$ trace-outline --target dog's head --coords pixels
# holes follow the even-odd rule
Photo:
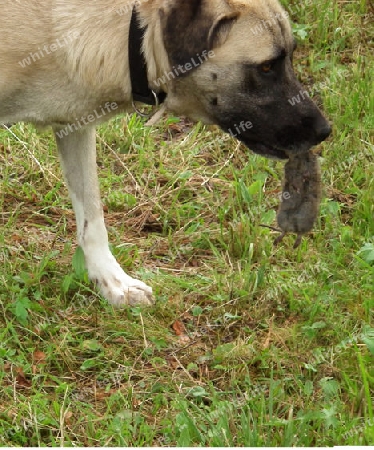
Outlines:
[[[292,57],[295,45],[287,15],[276,0],[165,0],[164,7],[160,9],[160,19],[165,49],[168,56],[171,69],[167,75],[168,93],[168,107],[175,112],[204,122],[217,124],[225,131],[235,136],[255,152],[268,157],[286,158],[289,152],[304,152],[325,139],[331,133],[331,128],[321,112],[297,80],[292,67]]]

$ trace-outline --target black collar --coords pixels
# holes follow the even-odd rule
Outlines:
[[[147,70],[147,66],[142,49],[143,40],[146,27],[140,27],[138,14],[134,6],[132,13],[129,34],[129,43],[128,47],[129,55],[129,63],[132,92],[133,101],[141,102],[150,105],[157,105],[163,103],[166,97],[166,92],[161,92],[157,93],[150,89],[148,83]]]

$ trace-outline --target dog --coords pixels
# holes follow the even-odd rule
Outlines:
[[[30,122],[38,126],[52,126],[64,174],[76,216],[78,243],[83,250],[89,277],[98,287],[102,295],[114,306],[153,304],[152,288],[125,273],[117,262],[109,249],[100,196],[96,165],[95,125],[121,112],[132,110],[133,100],[151,104],[164,103],[164,108],[176,114],[220,126],[222,130],[233,134],[251,150],[265,157],[286,159],[288,154],[306,153],[329,136],[332,127],[309,96],[293,106],[288,100],[304,91],[291,68],[295,44],[287,14],[276,0],[96,0],[92,3],[85,0],[2,0],[0,30],[2,42],[0,61],[0,123]]]

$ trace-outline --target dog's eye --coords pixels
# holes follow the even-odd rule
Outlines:
[[[262,64],[260,68],[262,72],[267,74],[267,73],[271,72],[271,71],[273,67],[271,63],[266,63]]]

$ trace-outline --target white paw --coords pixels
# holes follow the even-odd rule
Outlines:
[[[125,283],[121,282],[116,276],[111,278],[107,278],[100,281],[100,279],[96,279],[95,281],[99,288],[101,293],[113,306],[120,307],[128,305],[133,306],[139,305],[144,306],[150,306],[155,302],[152,293],[152,288],[138,280],[129,277],[132,281]],[[142,286],[138,286],[141,282]]]
[[[101,293],[108,301],[112,305],[118,307],[122,307],[127,305],[134,306],[138,305],[147,306],[151,305],[155,302],[152,293],[152,288],[141,281],[131,277],[124,272],[111,253],[103,257],[86,259],[86,264],[88,271],[89,277],[98,287]]]

